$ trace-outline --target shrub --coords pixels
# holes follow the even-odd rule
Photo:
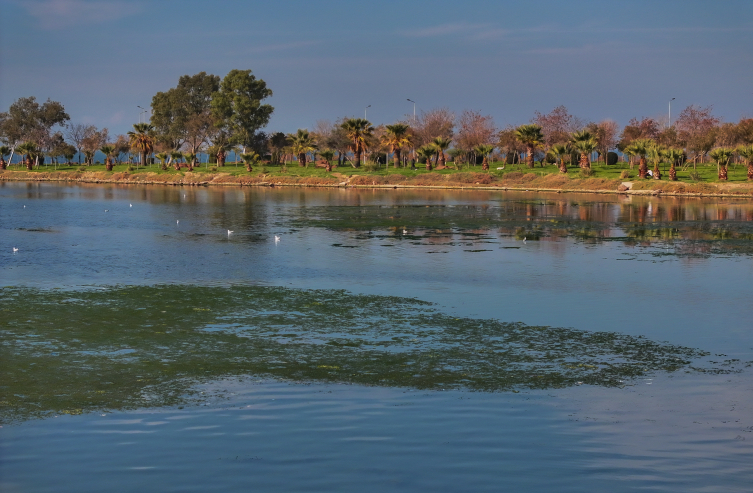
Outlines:
[[[79,171],[83,172],[87,170],[86,166],[80,166],[78,167],[78,171]]]
[[[362,166],[367,172],[373,172],[378,171],[379,167],[378,163],[370,162],[368,162]]]
[[[631,177],[630,171],[628,170],[623,170],[620,175],[620,178],[625,179],[630,179]]]
[[[613,165],[617,164],[619,157],[617,153],[611,151],[607,153],[607,165]]]
[[[593,175],[594,173],[593,169],[589,168],[582,168],[580,171],[581,176],[585,177],[589,177]]]
[[[218,168],[217,166],[212,166],[208,169],[212,172],[217,172]]]
[[[127,171],[131,172],[134,171],[134,167],[131,165],[130,165],[127,167]]]
[[[690,179],[697,182],[702,180],[700,173],[699,173],[696,171],[691,171],[689,174]]]

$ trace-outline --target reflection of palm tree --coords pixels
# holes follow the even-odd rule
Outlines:
[[[360,167],[362,153],[368,149],[368,138],[372,136],[374,129],[368,120],[359,118],[347,119],[341,126],[345,131],[351,143],[350,145],[354,153],[354,167]]]
[[[441,166],[445,166],[446,161],[444,152],[450,145],[452,139],[437,137],[432,141],[433,146],[434,146],[437,153],[437,158],[436,162],[438,167]]]
[[[742,146],[737,149],[737,153],[744,159],[747,161],[747,180],[753,180],[753,145],[749,145],[747,146]]]
[[[555,158],[559,160],[559,171],[562,173],[567,173],[567,167],[564,161],[564,156],[570,154],[571,152],[569,145],[561,144],[556,144],[551,147],[549,151]]]
[[[133,125],[134,130],[128,132],[130,146],[139,152],[141,157],[141,164],[144,165],[147,163],[147,156],[153,152],[155,139],[154,138],[154,128],[152,125],[145,123],[138,123]]]
[[[520,125],[515,131],[515,135],[518,140],[526,146],[526,163],[529,168],[534,168],[534,157],[535,147],[542,143],[544,139],[541,126],[534,124]]]
[[[401,153],[402,147],[412,144],[411,136],[409,132],[409,127],[407,124],[397,123],[395,124],[386,126],[386,133],[383,139],[383,143],[389,147],[394,156],[394,167],[397,168],[401,159]]]
[[[427,171],[432,171],[432,159],[436,152],[436,148],[431,144],[429,144],[419,148],[416,152],[417,152],[419,156],[426,158],[426,167]]]
[[[731,149],[723,147],[719,147],[709,152],[709,156],[716,161],[718,168],[718,179],[724,181],[728,180],[727,165],[733,153]]]

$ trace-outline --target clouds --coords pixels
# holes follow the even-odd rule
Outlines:
[[[15,3],[37,20],[38,26],[44,29],[61,29],[77,25],[83,25],[101,23],[115,20],[140,13],[143,9],[142,5],[137,2],[128,2],[120,0],[20,0]]]

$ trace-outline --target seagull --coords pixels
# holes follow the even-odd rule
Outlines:
[[[24,206],[23,204],[23,208],[26,208],[25,204]]]
[[[109,210],[107,209],[105,209],[104,212],[109,212]]]
[[[234,231],[228,229],[227,232],[229,237]]]
[[[403,229],[402,233],[404,234],[402,235],[407,235],[408,233],[409,232],[405,229]]]
[[[276,235],[274,236],[275,242],[275,243],[279,243],[280,241],[280,236]]]
[[[526,243],[526,239],[528,238],[524,237],[523,239],[523,243]]]
[[[179,224],[179,220],[176,220],[176,224]]]
[[[18,248],[17,247],[13,247],[13,253],[14,253],[18,252]]]
[[[130,205],[128,206],[132,208],[132,204],[128,204]]]

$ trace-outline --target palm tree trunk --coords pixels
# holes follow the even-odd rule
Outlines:
[[[661,171],[660,171],[658,163],[655,163],[655,166],[653,172],[653,178],[657,180],[660,180],[661,178]]]
[[[580,155],[579,162],[579,166],[584,169],[590,169],[590,162],[589,157],[587,153],[581,153]]]
[[[727,167],[726,165],[721,165],[719,166],[718,179],[721,181],[727,181],[728,178]]]
[[[669,179],[672,181],[677,181],[677,176],[675,167],[675,163],[673,162],[671,165],[669,172]]]
[[[567,167],[564,161],[564,158],[560,158],[559,171],[566,174],[568,171],[567,172]]]
[[[27,153],[26,157],[25,162],[27,169],[28,170],[33,170],[33,163],[31,159],[31,155],[28,155]]]
[[[394,167],[394,168],[398,169],[400,161],[401,157],[401,152],[399,148],[395,148],[393,149],[394,157],[393,155]]]
[[[530,169],[534,167],[534,147],[530,145],[527,145],[527,151],[526,161],[527,165]]]
[[[747,169],[747,179],[749,180],[753,180],[753,160],[752,160],[748,162]]]
[[[437,166],[445,166],[445,164],[446,162],[444,153],[442,149],[440,149],[438,155],[437,162]]]
[[[639,165],[639,177],[642,178],[646,178],[648,169],[646,160],[644,156],[640,156]]]
[[[0,169],[5,170],[7,166],[3,156],[0,156]]]
[[[483,159],[482,166],[482,170],[489,170],[488,156],[486,154]]]
[[[298,156],[298,163],[299,167],[303,167],[306,166],[306,154],[304,153],[299,153]]]

